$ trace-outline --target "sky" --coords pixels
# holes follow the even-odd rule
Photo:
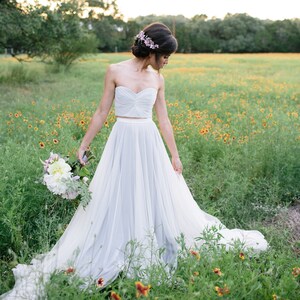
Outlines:
[[[120,12],[124,15],[125,20],[139,16],[143,16],[151,14],[162,15],[183,15],[188,18],[190,18],[198,14],[206,14],[210,18],[214,17],[223,18],[228,13],[246,13],[251,16],[261,19],[279,20],[296,18],[300,18],[300,0],[145,0],[117,0],[117,4]]]

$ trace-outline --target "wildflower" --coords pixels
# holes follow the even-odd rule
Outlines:
[[[298,267],[294,267],[292,273],[292,274],[295,278],[299,276],[300,274],[300,268]]]
[[[206,128],[203,128],[198,132],[202,135],[204,135],[208,133],[210,131]]]
[[[151,286],[151,285],[144,286],[141,282],[137,281],[139,282],[135,282],[136,292],[136,298],[140,298],[138,297],[143,296],[148,297],[148,294],[150,290]]]
[[[214,267],[213,272],[219,276],[222,276],[222,272],[221,272],[220,268],[215,268]]]
[[[69,274],[74,273],[75,269],[72,267],[70,267],[65,270],[65,274]]]
[[[9,115],[9,117],[12,117],[13,115],[14,114],[10,112]]]
[[[121,300],[121,298],[118,294],[113,291],[111,293],[111,299],[116,300]]]
[[[246,259],[245,258],[245,256],[243,252],[242,251],[239,255],[239,258],[242,260]]]
[[[198,271],[194,271],[196,272],[193,272],[194,277],[195,276],[199,276],[199,272]]]
[[[277,300],[278,298],[276,294],[273,294],[272,297],[273,300]]]
[[[296,112],[292,112],[291,115],[296,118],[298,118],[298,113]]]
[[[104,280],[101,276],[97,281],[97,285],[98,287],[102,287],[104,284]]]
[[[85,121],[83,120],[81,120],[80,123],[81,126],[85,125]]]
[[[194,256],[196,256],[194,257],[198,260],[200,260],[200,256],[199,252],[192,250],[189,252]]]
[[[215,286],[215,290],[217,293],[219,297],[221,297],[225,295],[225,294],[229,294],[230,292],[230,291],[226,284],[225,283],[224,288],[218,287],[219,286]]]
[[[40,148],[45,148],[45,144],[43,142],[39,142]]]
[[[32,127],[31,123],[30,125],[29,123],[28,128],[31,129]]]
[[[106,128],[107,126],[108,128],[108,122],[106,120],[104,124]]]
[[[36,105],[36,103],[33,99],[31,103],[33,106]]]
[[[34,130],[37,131],[38,131],[38,127],[34,127]]]
[[[39,121],[41,125],[45,124],[45,121],[43,120],[41,120]]]
[[[58,144],[59,142],[57,139],[53,139],[53,142],[54,144]]]
[[[16,113],[14,114],[15,118],[18,118],[20,116],[18,115],[20,114]]]

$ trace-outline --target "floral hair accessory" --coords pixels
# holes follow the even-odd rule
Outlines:
[[[152,49],[159,48],[159,45],[154,43],[152,39],[146,35],[144,31],[140,31],[140,33],[135,37],[138,39],[144,42],[144,44],[148,47]]]

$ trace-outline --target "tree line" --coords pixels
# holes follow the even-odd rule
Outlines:
[[[46,61],[50,57],[59,63],[68,65],[83,53],[92,52],[116,52],[130,51],[130,47],[135,36],[144,25],[157,21],[162,22],[169,26],[178,40],[179,47],[177,52],[186,53],[247,53],[270,52],[300,52],[300,19],[290,19],[273,21],[255,18],[243,13],[239,14],[227,14],[223,19],[217,18],[209,19],[203,14],[188,18],[181,15],[173,16],[169,15],[159,16],[154,15],[142,16],[125,21],[119,11],[115,0],[63,1],[51,1],[57,5],[53,7],[37,5],[32,6],[25,2],[21,5],[15,0],[0,1],[0,52],[6,51],[17,58],[19,53],[25,53],[31,56],[38,56]]]

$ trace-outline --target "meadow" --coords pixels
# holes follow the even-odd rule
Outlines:
[[[300,124],[299,119],[300,97],[300,54],[176,54],[170,57],[169,65],[161,71],[165,78],[167,106],[184,169],[183,174],[197,202],[202,209],[218,218],[229,228],[257,229],[263,233],[270,244],[270,249],[263,253],[242,252],[238,245],[231,251],[215,246],[216,241],[212,232],[207,232],[201,237],[205,242],[205,246],[191,251],[182,244],[177,268],[171,279],[167,278],[163,271],[158,269],[149,270],[150,280],[142,284],[151,285],[147,298],[152,299],[242,299],[299,299],[300,289],[300,242],[283,220],[276,218],[300,201]],[[78,201],[66,201],[52,195],[39,180],[42,175],[42,165],[40,161],[48,158],[51,151],[74,157],[91,117],[101,98],[104,74],[108,65],[131,57],[129,53],[88,55],[82,58],[67,72],[34,60],[30,62],[21,64],[10,57],[0,57],[0,141],[1,145],[0,168],[0,294],[10,289],[14,283],[12,268],[18,263],[28,263],[37,254],[48,251],[65,229],[78,205]],[[129,279],[121,273],[116,282],[102,290],[96,285],[88,291],[79,290],[80,280],[72,273],[62,272],[54,275],[47,289],[48,299],[105,299],[114,298],[131,299],[147,297],[139,293],[135,286],[137,278]],[[91,149],[97,159],[91,162],[89,169],[94,171],[115,120],[113,108],[104,126],[91,145]]]

